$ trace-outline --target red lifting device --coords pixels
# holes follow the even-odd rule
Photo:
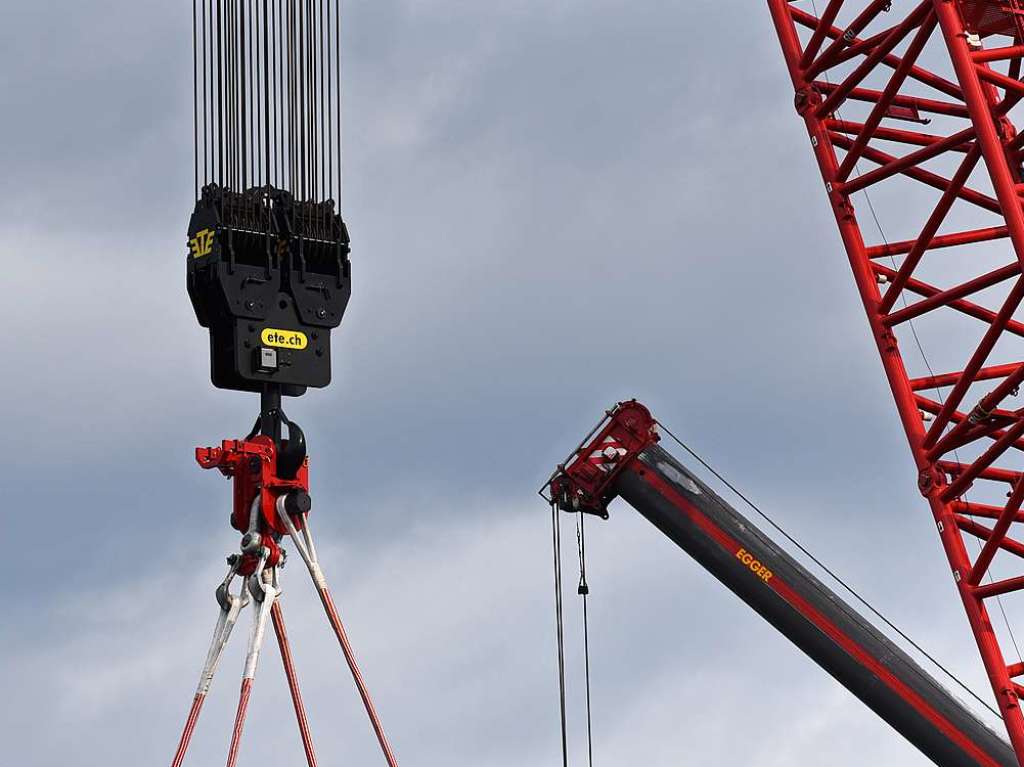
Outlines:
[[[1015,317],[1024,298],[1024,220],[1021,152],[1024,142],[1009,114],[1024,95],[1021,73],[1024,50],[1024,4],[1018,0],[821,0],[817,12],[783,0],[767,0],[795,92],[797,113],[802,117],[916,466],[918,486],[929,503],[956,585],[1017,758],[1024,764],[1024,717],[1019,704],[1024,663],[1007,661],[1004,641],[990,619],[989,600],[1024,588],[1024,543],[1014,536],[1014,525],[1023,520],[1024,482],[1018,453],[1024,448],[1024,411],[1013,401],[1024,378],[1020,345],[1024,324]],[[876,206],[879,219],[910,225],[908,240],[871,242],[857,220],[853,195],[900,184],[900,211],[885,215],[895,195],[879,193]],[[917,321],[942,334],[942,354],[952,370],[935,373],[914,354],[903,355],[898,339]],[[905,201],[919,191],[928,191],[927,205],[915,219]],[[1008,250],[1010,255],[994,268],[985,259]],[[931,126],[927,132],[899,127],[900,122]],[[997,554],[1001,575],[994,579],[990,568]],[[975,223],[966,229],[962,208]]]
[[[181,767],[202,708],[221,657],[241,610],[253,602],[254,617],[227,763],[227,767],[235,767],[255,673],[268,622],[274,626],[308,767],[316,767],[317,763],[281,609],[279,571],[287,558],[280,542],[288,536],[309,571],[330,625],[338,640],[388,766],[397,767],[397,763],[378,716],[320,566],[309,525],[311,506],[305,439],[301,429],[280,411],[280,395],[264,394],[262,415],[252,434],[242,440],[225,440],[220,447],[196,448],[196,460],[203,469],[217,469],[233,481],[233,506],[230,520],[233,528],[243,534],[239,552],[228,557],[229,571],[215,593],[220,609],[211,645],[171,767]],[[237,576],[243,580],[239,591],[233,595],[230,587]],[[282,425],[288,426],[288,439],[281,439]]]

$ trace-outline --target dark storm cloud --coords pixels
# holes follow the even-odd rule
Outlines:
[[[334,386],[288,405],[312,441],[318,531],[389,728],[405,765],[553,763],[557,745],[545,510],[533,494],[543,477],[613,400],[638,395],[872,594],[976,676],[972,652],[946,583],[945,567],[912,482],[910,464],[803,136],[764,8],[735,2],[373,2],[350,2],[346,19],[345,210],[354,238],[355,297],[338,337]],[[11,291],[0,315],[26,365],[2,389],[12,403],[4,480],[10,536],[20,541],[4,564],[20,575],[2,635],[14,683],[32,692],[4,724],[19,764],[47,765],[73,758],[82,738],[99,739],[99,760],[148,763],[170,750],[214,614],[209,594],[221,555],[236,544],[224,524],[228,486],[191,465],[191,447],[244,431],[255,407],[251,399],[209,389],[204,338],[185,299],[181,263],[191,189],[189,19],[186,4],[105,2],[26,5],[0,33],[0,98],[8,115],[0,160],[18,202],[0,214]],[[610,763],[793,764],[827,751],[833,764],[921,764],[922,759],[623,506],[607,525],[593,528],[595,689],[601,746]],[[328,763],[373,763],[374,749],[297,568],[287,573],[317,734]],[[264,663],[251,745],[283,761],[296,755],[274,659]],[[197,759],[220,759],[238,658],[228,660],[197,745]],[[23,738],[38,718],[60,726],[60,738]],[[888,534],[880,539],[867,524],[881,519]]]

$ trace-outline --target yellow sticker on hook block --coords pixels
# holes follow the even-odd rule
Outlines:
[[[279,348],[294,350],[302,350],[308,347],[308,339],[306,335],[300,331],[269,328],[265,328],[261,334],[261,339],[264,345]]]

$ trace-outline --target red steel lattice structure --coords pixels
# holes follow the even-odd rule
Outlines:
[[[1024,589],[1024,544],[1018,523],[1024,522],[1024,409],[1016,398],[1024,377],[1024,321],[1018,317],[1024,295],[1024,174],[1021,167],[1024,138],[1013,125],[1014,110],[1024,97],[1024,0],[819,0],[813,3],[767,0],[796,92],[795,106],[805,125],[917,468],[919,486],[929,505],[1016,756],[1024,766],[1023,662],[1005,653],[1010,625],[995,627],[990,617],[991,600]],[[882,222],[908,226],[906,240],[887,242],[880,228],[872,243],[856,217],[854,197],[869,190]],[[900,351],[913,328],[950,363],[934,374],[921,354]]]

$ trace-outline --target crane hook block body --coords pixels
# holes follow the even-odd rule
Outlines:
[[[217,388],[256,392],[270,385],[278,386],[284,395],[299,396],[309,387],[326,387],[331,381],[330,332],[340,324],[351,294],[348,230],[332,201],[300,202],[289,193],[267,185],[238,193],[216,184],[206,185],[192,215],[188,231],[187,288],[199,324],[210,331],[211,379]]]

